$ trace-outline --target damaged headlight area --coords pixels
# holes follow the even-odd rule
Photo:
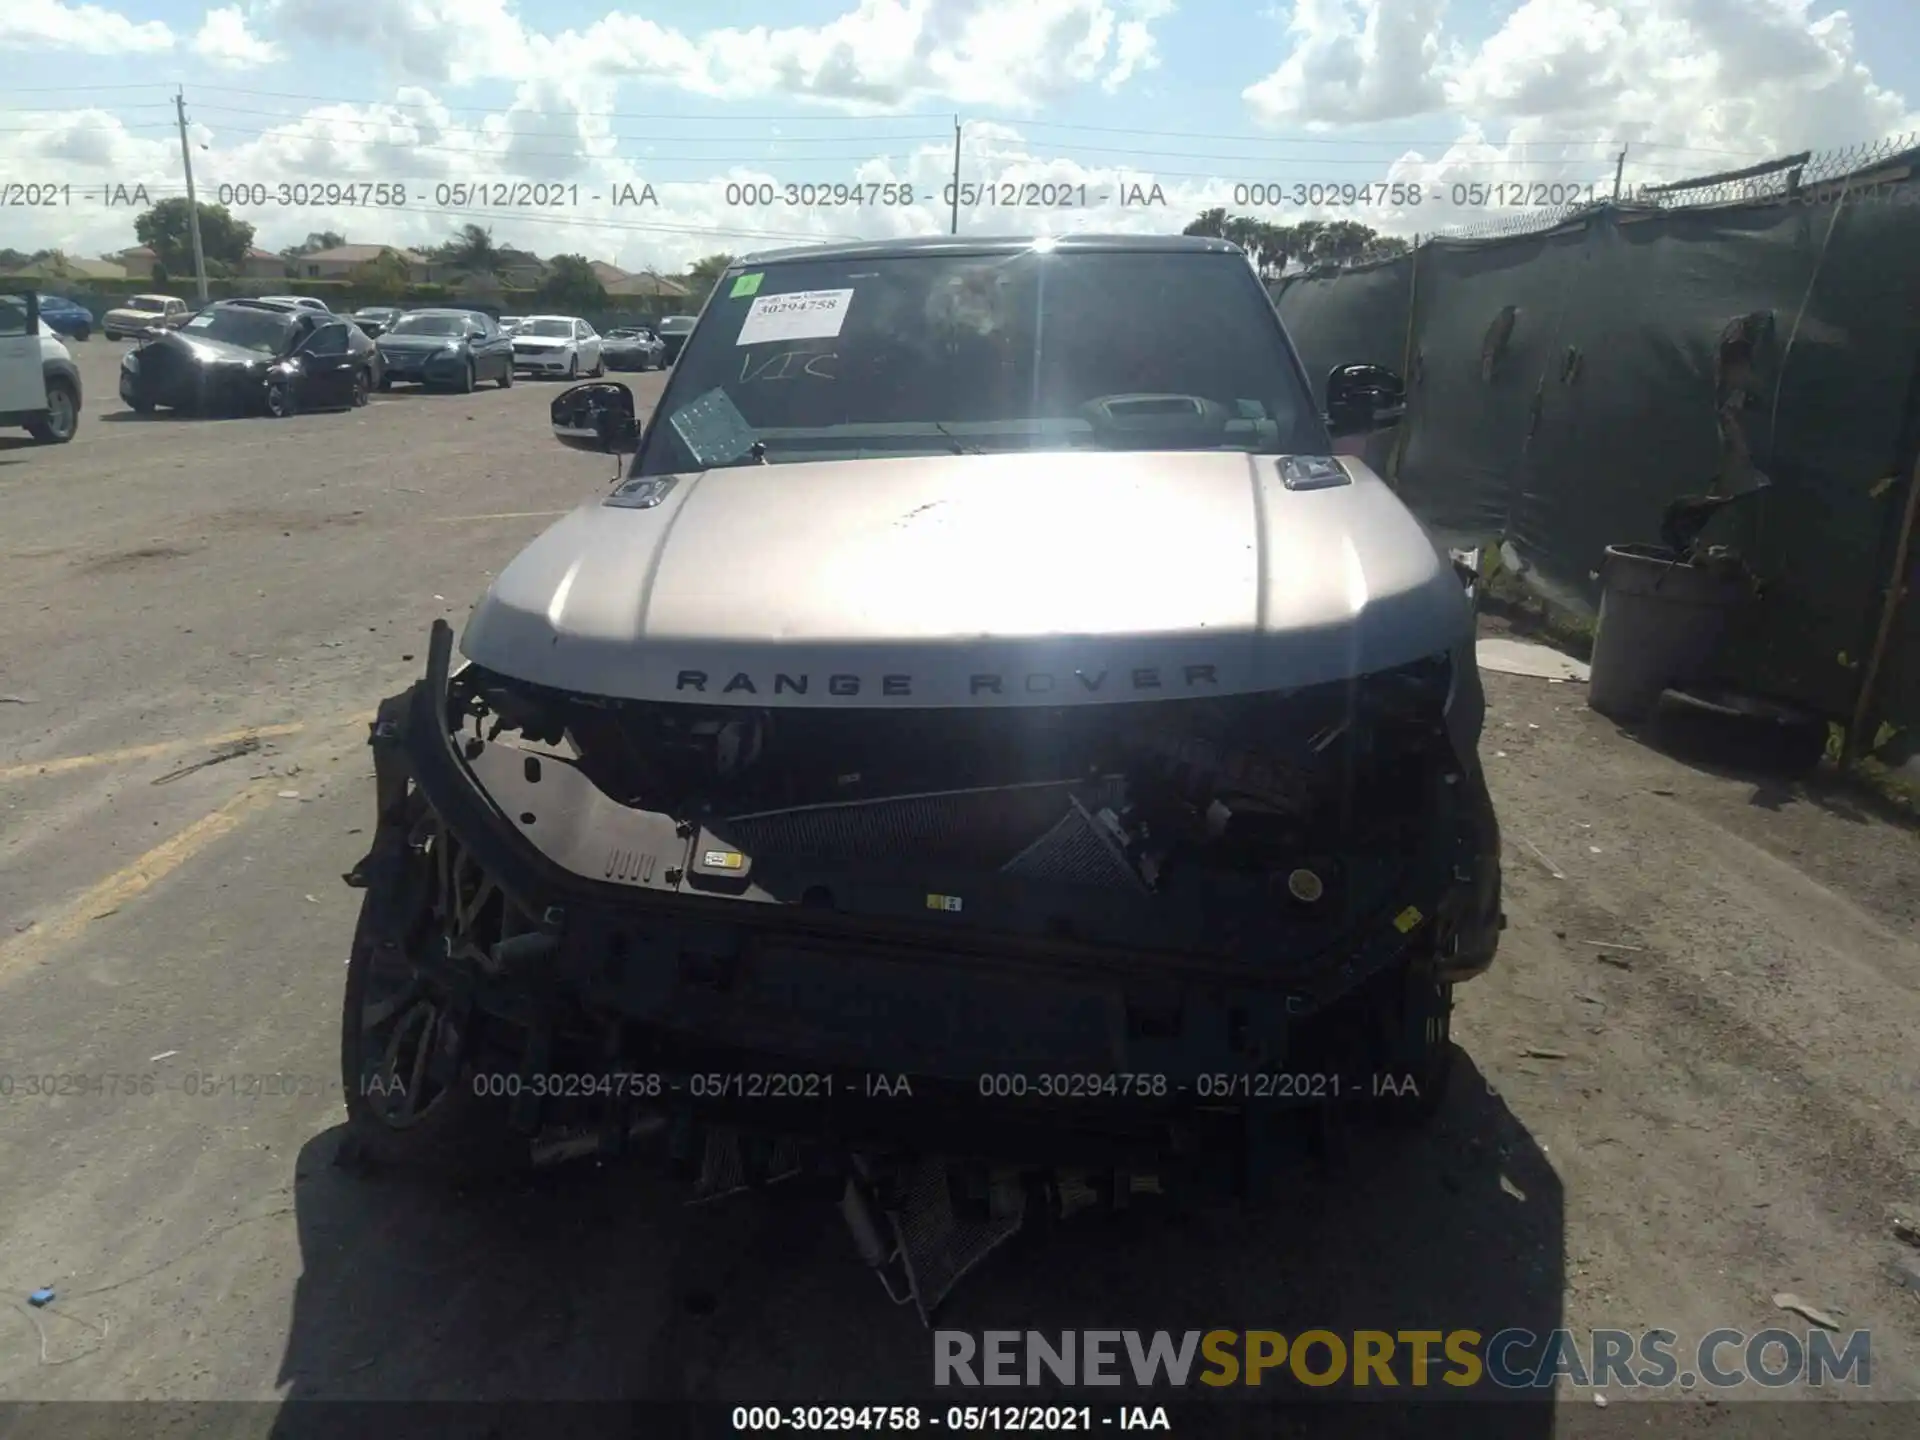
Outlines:
[[[861,1245],[890,1265],[912,1249],[904,1236],[953,1223],[953,1189],[924,1168],[945,1155],[987,1156],[952,1181],[993,1215],[1022,1214],[1036,1184],[1057,1211],[1083,1192],[1113,1204],[1175,1170],[1230,1151],[1236,1177],[1278,1115],[1382,1108],[1381,1074],[1390,1075],[1385,1109],[1431,1113],[1446,1075],[1451,985],[1490,961],[1498,914],[1498,837],[1477,767],[1463,766],[1446,727],[1453,678],[1445,655],[1354,680],[1285,693],[1046,709],[780,709],[632,702],[539,688],[471,664],[449,674],[451,632],[437,626],[428,678],[384,706],[373,735],[382,823],[352,882],[368,890],[349,988],[345,1059],[351,1107],[371,1147],[398,1155],[433,1107],[494,1110],[497,1143],[550,1156],[618,1149],[643,1132],[662,1141],[708,1195],[826,1163]],[[934,1293],[925,1243],[916,1297]]]

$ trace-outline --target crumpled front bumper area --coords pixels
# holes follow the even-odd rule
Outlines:
[[[1437,830],[1431,853],[1397,859],[1387,906],[1336,936],[1301,931],[1293,953],[1258,945],[1233,954],[1184,951],[1081,925],[1071,940],[1023,923],[1011,901],[990,924],[974,924],[949,883],[844,885],[826,908],[812,891],[758,875],[732,834],[614,802],[564,759],[485,740],[448,722],[452,629],[436,621],[425,679],[382,706],[372,734],[382,822],[371,851],[351,879],[377,892],[403,889],[409,791],[416,791],[518,921],[494,938],[449,933],[430,962],[484,1013],[508,1017],[531,1034],[525,1065],[538,1072],[600,1068],[662,1080],[621,1082],[622,1093],[710,1114],[749,1115],[780,1131],[922,1139],[930,1117],[956,1138],[1011,1158],[1026,1144],[1054,1159],[1063,1128],[1097,1151],[1164,1139],[1170,1116],[1245,1107],[1252,1074],[1283,1077],[1256,1086],[1268,1105],[1311,1104],[1363,1091],[1374,1078],[1352,1067],[1367,1046],[1346,1044],[1328,1028],[1343,999],[1435,943],[1435,928],[1484,903],[1484,833],[1469,823]],[[1459,946],[1463,974],[1484,967],[1470,941]],[[519,1119],[532,1128],[544,1103],[523,1096]],[[1089,912],[1113,911],[1113,897],[1093,891]]]

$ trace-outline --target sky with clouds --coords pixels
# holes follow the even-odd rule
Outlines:
[[[1920,130],[1920,3],[1886,0],[1366,0],[928,0],[670,0],[609,10],[603,0],[383,0],[244,0],[210,9],[169,0],[0,0],[0,246],[97,255],[133,244],[131,200],[185,193],[174,94],[183,91],[200,198],[228,198],[271,250],[329,229],[362,243],[431,244],[476,218],[506,244],[671,271],[713,251],[745,252],[820,238],[945,232],[959,119],[962,231],[1005,234],[1071,230],[1174,230],[1209,206],[1276,219],[1355,218],[1402,235],[1470,223],[1612,182],[1621,149],[1630,188],[1736,167],[1800,149],[1856,145]]]

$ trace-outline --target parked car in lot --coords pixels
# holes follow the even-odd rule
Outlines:
[[[332,314],[331,307],[322,300],[313,297],[290,295],[265,295],[256,298],[266,301],[312,310],[326,314]]]
[[[605,367],[610,370],[634,370],[643,371],[665,368],[665,346],[657,336],[643,327],[623,327],[610,330],[602,337],[601,355]]]
[[[584,375],[598,376],[605,373],[600,337],[584,319],[568,316],[542,315],[527,317],[511,339],[515,367],[532,375],[548,375],[575,378]]]
[[[525,317],[513,315],[503,315],[498,317],[497,323],[503,334],[510,336],[516,333],[525,321]]]
[[[64,337],[82,341],[89,340],[94,324],[94,319],[91,311],[71,299],[43,293],[38,296],[40,322],[43,329]]]
[[[375,306],[361,308],[349,317],[365,333],[371,338],[376,338],[387,330],[406,312],[400,307]]]
[[[78,370],[64,344],[39,318],[36,296],[22,290],[0,290],[0,427],[23,426],[34,440],[44,444],[67,443],[77,433],[83,392]]]
[[[124,305],[109,309],[101,318],[101,327],[106,339],[111,340],[142,335],[153,327],[176,328],[184,324],[192,312],[185,300],[160,294],[144,294],[130,297]]]
[[[259,413],[282,418],[307,410],[365,406],[382,373],[375,343],[342,318],[274,300],[238,299],[213,303],[178,330],[151,338],[122,358],[119,395],[135,412],[148,413],[160,406],[188,414]]]
[[[514,382],[514,356],[510,341],[500,331],[496,322],[483,312],[446,308],[414,310],[402,315],[375,342],[385,365],[384,390],[397,381],[470,392],[481,381],[494,380],[504,389]]]
[[[666,316],[658,323],[657,332],[665,347],[665,361],[669,366],[676,361],[696,323],[696,317],[683,315]]]

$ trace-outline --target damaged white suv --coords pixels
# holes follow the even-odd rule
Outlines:
[[[1447,1077],[1452,987],[1491,964],[1500,932],[1499,836],[1476,751],[1483,715],[1470,602],[1457,570],[1387,486],[1332,439],[1394,422],[1399,381],[1369,366],[1335,371],[1326,416],[1246,256],[1223,241],[1181,237],[1077,237],[1058,241],[943,239],[781,252],[736,265],[717,286],[643,434],[625,385],[580,384],[552,402],[555,435],[576,447],[634,456],[610,494],[556,524],[501,572],[459,642],[438,622],[423,680],[383,706],[374,730],[380,829],[349,881],[368,891],[349,971],[342,1057],[354,1124],[371,1157],[437,1163],[578,1153],[662,1133],[708,1191],[826,1167],[871,1261],[902,1266],[924,1304],[961,1263],[922,1210],[973,1196],[975,1241],[1005,1233],[1067,1174],[1119,1204],[1143,1174],[1255,1173],[1283,1119],[1432,1112]],[[930,1201],[926,1166],[985,1156]]]

